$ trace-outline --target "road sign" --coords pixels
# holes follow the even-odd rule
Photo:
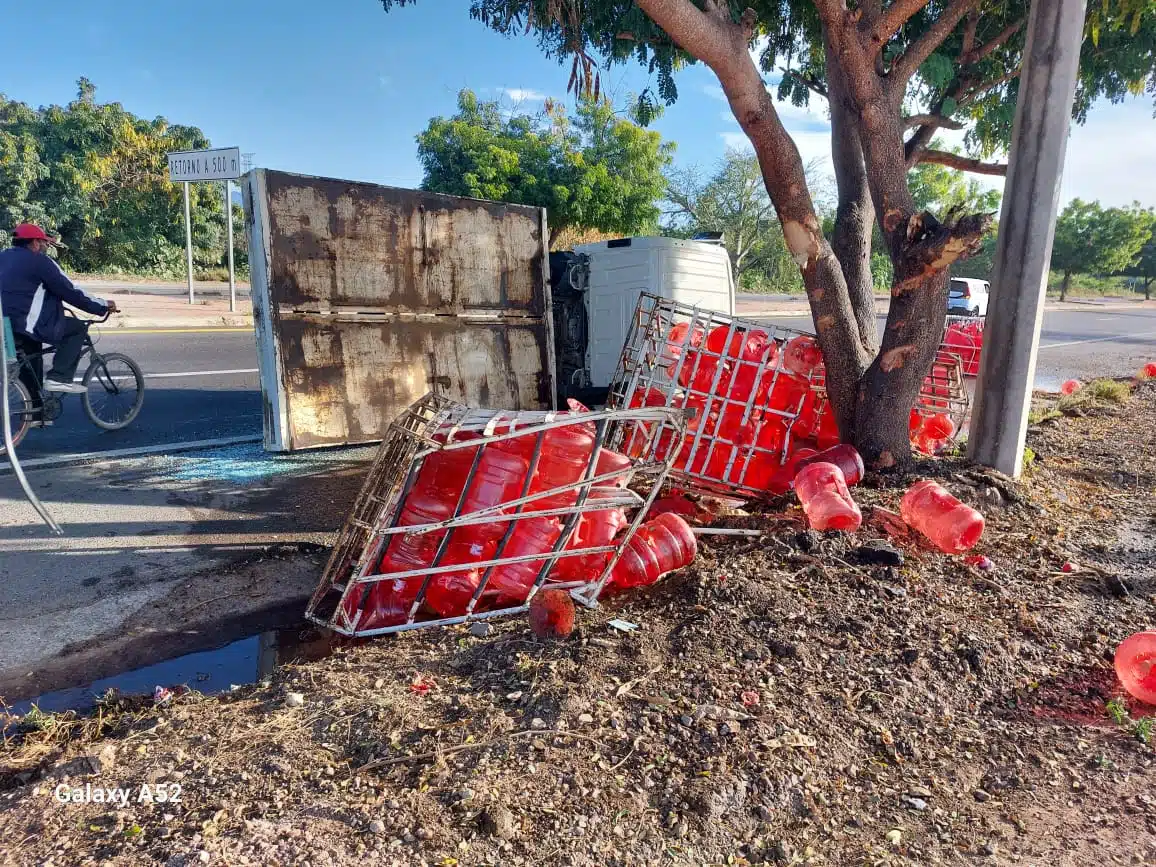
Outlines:
[[[175,182],[234,180],[242,176],[240,150],[236,147],[217,149],[168,153],[170,181]]]

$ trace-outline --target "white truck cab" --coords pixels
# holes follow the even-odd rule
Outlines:
[[[594,392],[593,400],[610,385],[641,293],[646,292],[684,304],[734,316],[735,289],[729,253],[716,241],[653,237],[631,237],[576,246],[572,254],[551,254],[556,344],[560,393],[565,396]],[[573,322],[576,316],[584,315],[584,323]]]

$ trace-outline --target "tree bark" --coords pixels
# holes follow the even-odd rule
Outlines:
[[[862,378],[858,391],[853,441],[869,465],[880,470],[909,461],[908,415],[938,349],[946,312],[947,270],[953,260],[976,249],[988,222],[980,216],[943,224],[927,212],[917,212],[908,185],[900,112],[903,92],[898,82],[878,77],[872,58],[863,47],[853,18],[841,3],[823,1],[820,7],[828,56],[837,60],[838,80],[843,81],[858,111],[860,138],[871,196],[895,272],[890,307],[879,353]],[[935,25],[908,50],[907,62],[934,49],[927,35],[938,32],[940,42],[975,3],[971,0],[955,0]],[[906,75],[901,61],[898,74]]]
[[[832,120],[832,155],[838,193],[838,204],[831,243],[833,251],[841,266],[858,327],[860,340],[866,350],[873,355],[878,347],[878,333],[871,265],[871,242],[874,213],[861,144],[856,123],[856,109],[835,58],[829,49],[828,57],[830,104]],[[853,411],[844,419],[840,419],[840,430],[848,434],[853,432]]]
[[[1068,290],[1070,288],[1071,272],[1065,271],[1061,285],[1059,300],[1061,302],[1065,301]]]
[[[915,157],[916,163],[932,163],[942,165],[959,170],[973,173],[1006,177],[1008,168],[1007,163],[985,163],[980,160],[944,151],[929,149],[923,149]]]
[[[685,50],[714,70],[737,120],[754,147],[766,187],[776,211],[789,252],[800,269],[827,369],[826,386],[837,418],[849,417],[855,404],[858,382],[872,357],[860,338],[858,321],[852,307],[844,274],[823,233],[808,189],[803,163],[793,139],[783,126],[770,94],[748,51],[751,31],[743,22],[736,23],[730,18],[729,6],[711,0],[703,11],[687,0],[637,0],[643,11]]]
[[[1150,294],[1151,290],[1151,286],[1155,278],[1146,278],[1144,282],[1144,291],[1145,301],[1149,301],[1151,297]]]

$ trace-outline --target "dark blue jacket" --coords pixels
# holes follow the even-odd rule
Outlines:
[[[103,315],[108,309],[105,300],[90,296],[71,282],[51,257],[22,247],[11,247],[0,252],[0,285],[4,316],[10,319],[14,330],[46,343],[57,344],[63,336],[64,302],[91,315]]]

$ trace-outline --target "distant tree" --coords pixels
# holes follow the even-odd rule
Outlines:
[[[1154,230],[1141,249],[1134,263],[1123,271],[1125,275],[1139,279],[1146,300],[1151,300],[1151,289],[1153,282],[1156,282],[1156,226]]]
[[[982,186],[977,180],[967,178],[963,173],[938,163],[925,162],[915,165],[908,173],[908,185],[917,208],[946,214],[954,210],[966,213],[998,213],[1002,197],[1001,191]],[[939,145],[937,140],[931,144],[938,149]]]
[[[435,117],[417,138],[419,159],[424,169],[423,189],[451,194],[546,207],[552,243],[568,227],[629,234],[654,229],[659,215],[658,202],[664,191],[663,171],[670,163],[674,145],[662,141],[660,135],[621,115],[604,99],[591,97],[580,100],[572,117],[559,102],[548,101],[543,111],[533,114],[504,112],[498,102],[481,100],[469,89],[458,95],[458,112],[450,118]]]
[[[52,105],[38,110],[0,95],[0,233],[23,221],[33,221],[61,234],[69,249],[61,251],[62,265],[82,271],[117,271],[173,276],[183,269],[184,228],[181,189],[167,180],[167,152],[207,147],[210,142],[198,128],[171,124],[163,118],[140,119],[117,103],[98,103],[94,83],[81,77],[76,99],[66,106]],[[221,265],[224,248],[223,184],[192,184],[191,193],[195,263],[202,268]]]
[[[1052,268],[1063,275],[1059,300],[1065,300],[1070,287],[1071,277],[1073,273],[1106,274],[1120,272],[1133,265],[1143,246],[1152,236],[1154,217],[1152,211],[1143,209],[1137,203],[1128,208],[1102,208],[1098,202],[1090,202],[1074,199],[1062,211],[1057,222],[1051,262]]]
[[[668,173],[664,230],[668,234],[689,237],[698,232],[721,232],[731,260],[736,282],[747,288],[771,288],[776,291],[802,291],[802,284],[797,269],[786,246],[774,207],[766,190],[758,160],[752,151],[730,148],[711,174],[695,166]],[[818,192],[823,187],[817,162],[807,166],[809,184]]]

